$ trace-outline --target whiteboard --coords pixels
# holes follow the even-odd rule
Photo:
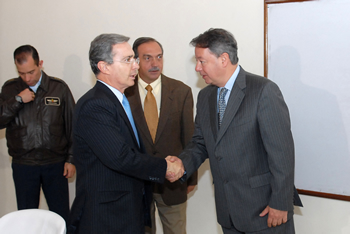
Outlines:
[[[297,2],[278,4],[269,4],[267,10],[268,17],[267,28],[267,58],[268,62],[267,71],[268,77],[279,85],[290,111],[292,128],[295,144],[296,169],[295,176],[295,184],[298,189],[348,196],[350,195],[350,13],[350,0],[320,0],[318,1]]]

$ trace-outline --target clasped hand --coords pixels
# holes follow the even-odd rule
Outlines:
[[[33,101],[35,97],[35,93],[28,88],[25,89],[18,94],[18,97],[19,95],[22,99],[23,103],[27,103]]]
[[[173,183],[182,177],[184,173],[184,167],[182,163],[182,160],[175,156],[169,156],[165,158],[167,162],[167,168],[166,175],[166,179]]]

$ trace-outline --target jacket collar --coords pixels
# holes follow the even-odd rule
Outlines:
[[[157,130],[156,137],[154,144],[156,144],[160,137],[162,132],[165,130],[165,126],[169,117],[171,112],[172,102],[174,98],[173,95],[174,88],[169,83],[168,77],[162,74],[161,75],[161,97],[160,112]],[[143,140],[149,141],[149,143],[153,144],[153,142],[145,119],[143,109],[142,111],[142,106],[139,93],[138,81],[139,77],[136,75],[134,86],[127,89],[125,93],[127,96],[130,103],[135,122],[138,126],[138,129],[143,132],[143,134],[147,138]]]
[[[128,128],[131,133],[134,133],[133,129],[128,118],[124,109],[121,103],[117,97],[106,85],[102,83],[97,81],[95,85],[95,88],[103,90],[107,97],[116,107],[119,114],[124,121]],[[138,146],[137,140],[134,134],[131,135],[133,135],[133,139],[135,143],[136,146]],[[143,147],[142,142],[140,138],[140,136],[138,136],[140,141],[140,148],[142,148]],[[135,118],[133,115],[134,120],[135,122]]]
[[[40,71],[42,72],[42,78],[41,83],[38,88],[38,89],[41,88],[46,92],[49,90],[49,79],[50,79],[44,71]]]
[[[218,126],[217,103],[217,87],[213,86],[209,96],[209,104],[210,110],[216,110],[214,111],[210,111],[210,120],[212,131],[217,142],[219,142],[227,130],[230,125],[240,106],[245,96],[246,80],[246,72],[241,66],[240,71],[232,88],[230,96],[227,105],[220,129],[218,131]]]

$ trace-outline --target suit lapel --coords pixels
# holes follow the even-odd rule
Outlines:
[[[243,90],[245,89],[246,85],[245,74],[244,69],[240,68],[241,69],[238,75],[231,91],[231,92],[227,105],[224,116],[222,121],[220,130],[218,132],[218,136],[216,142],[219,142],[230,125],[240,106],[244,98],[245,94]]]
[[[132,111],[135,123],[136,124],[138,129],[145,137],[146,138],[142,140],[146,140],[153,144],[153,142],[145,119],[140,98],[139,89],[137,80],[139,79],[137,75],[135,81],[135,85],[127,89],[126,94],[128,98],[131,107],[131,111]]]
[[[165,126],[171,112],[171,108],[173,99],[173,90],[171,86],[169,85],[167,77],[163,75],[161,75],[161,102],[159,119],[156,136],[155,143],[158,141],[162,132],[165,128]]]
[[[138,143],[132,127],[124,109],[122,105],[119,100],[107,86],[98,81],[96,83],[96,87],[103,90],[103,91],[114,105],[116,106],[117,110],[117,111],[120,116],[124,121],[128,128],[130,133],[132,133],[133,139],[136,145],[138,146]],[[140,139],[140,136],[139,137]]]
[[[218,123],[217,104],[217,88],[216,86],[212,86],[212,89],[210,94],[208,98],[209,109],[210,119],[210,123],[212,130],[214,138],[216,141],[218,129]]]
[[[127,89],[126,93],[130,104],[132,109],[133,117],[134,115],[134,120],[138,127],[139,131],[142,131],[143,135],[146,136],[146,140],[151,144],[153,143],[146,121],[142,107],[139,92],[138,81],[139,77],[137,75],[135,85]],[[171,112],[171,108],[173,99],[173,90],[170,86],[167,78],[162,73],[161,78],[161,102],[159,118],[156,136],[154,145],[158,140],[162,132],[165,128],[168,119]]]

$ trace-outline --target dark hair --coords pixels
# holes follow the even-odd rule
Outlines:
[[[14,57],[15,63],[22,64],[27,61],[27,59],[28,55],[32,56],[33,59],[36,65],[39,66],[39,55],[37,51],[33,46],[29,45],[23,45],[19,47],[14,51]]]
[[[109,64],[113,64],[113,58],[115,54],[113,54],[113,46],[116,44],[125,43],[123,42],[128,42],[129,38],[125,36],[117,34],[102,34],[98,36],[91,42],[89,53],[90,66],[95,75],[99,75],[100,71],[97,65],[99,61],[103,61],[108,63]]]
[[[238,51],[237,43],[233,35],[229,32],[223,29],[215,28],[216,29],[211,28],[210,29],[196,37],[190,42],[191,45],[195,47],[204,48],[209,48],[210,51],[218,57],[222,55],[223,53],[227,53],[229,56],[230,60],[232,64],[237,64],[238,62],[237,49]]]
[[[138,58],[139,56],[138,51],[138,47],[142,44],[150,42],[154,42],[158,43],[158,44],[160,47],[162,51],[162,55],[164,53],[162,45],[156,40],[154,38],[148,37],[141,37],[137,39],[136,39],[134,43],[133,42],[133,46],[132,48],[135,54],[135,58]]]

